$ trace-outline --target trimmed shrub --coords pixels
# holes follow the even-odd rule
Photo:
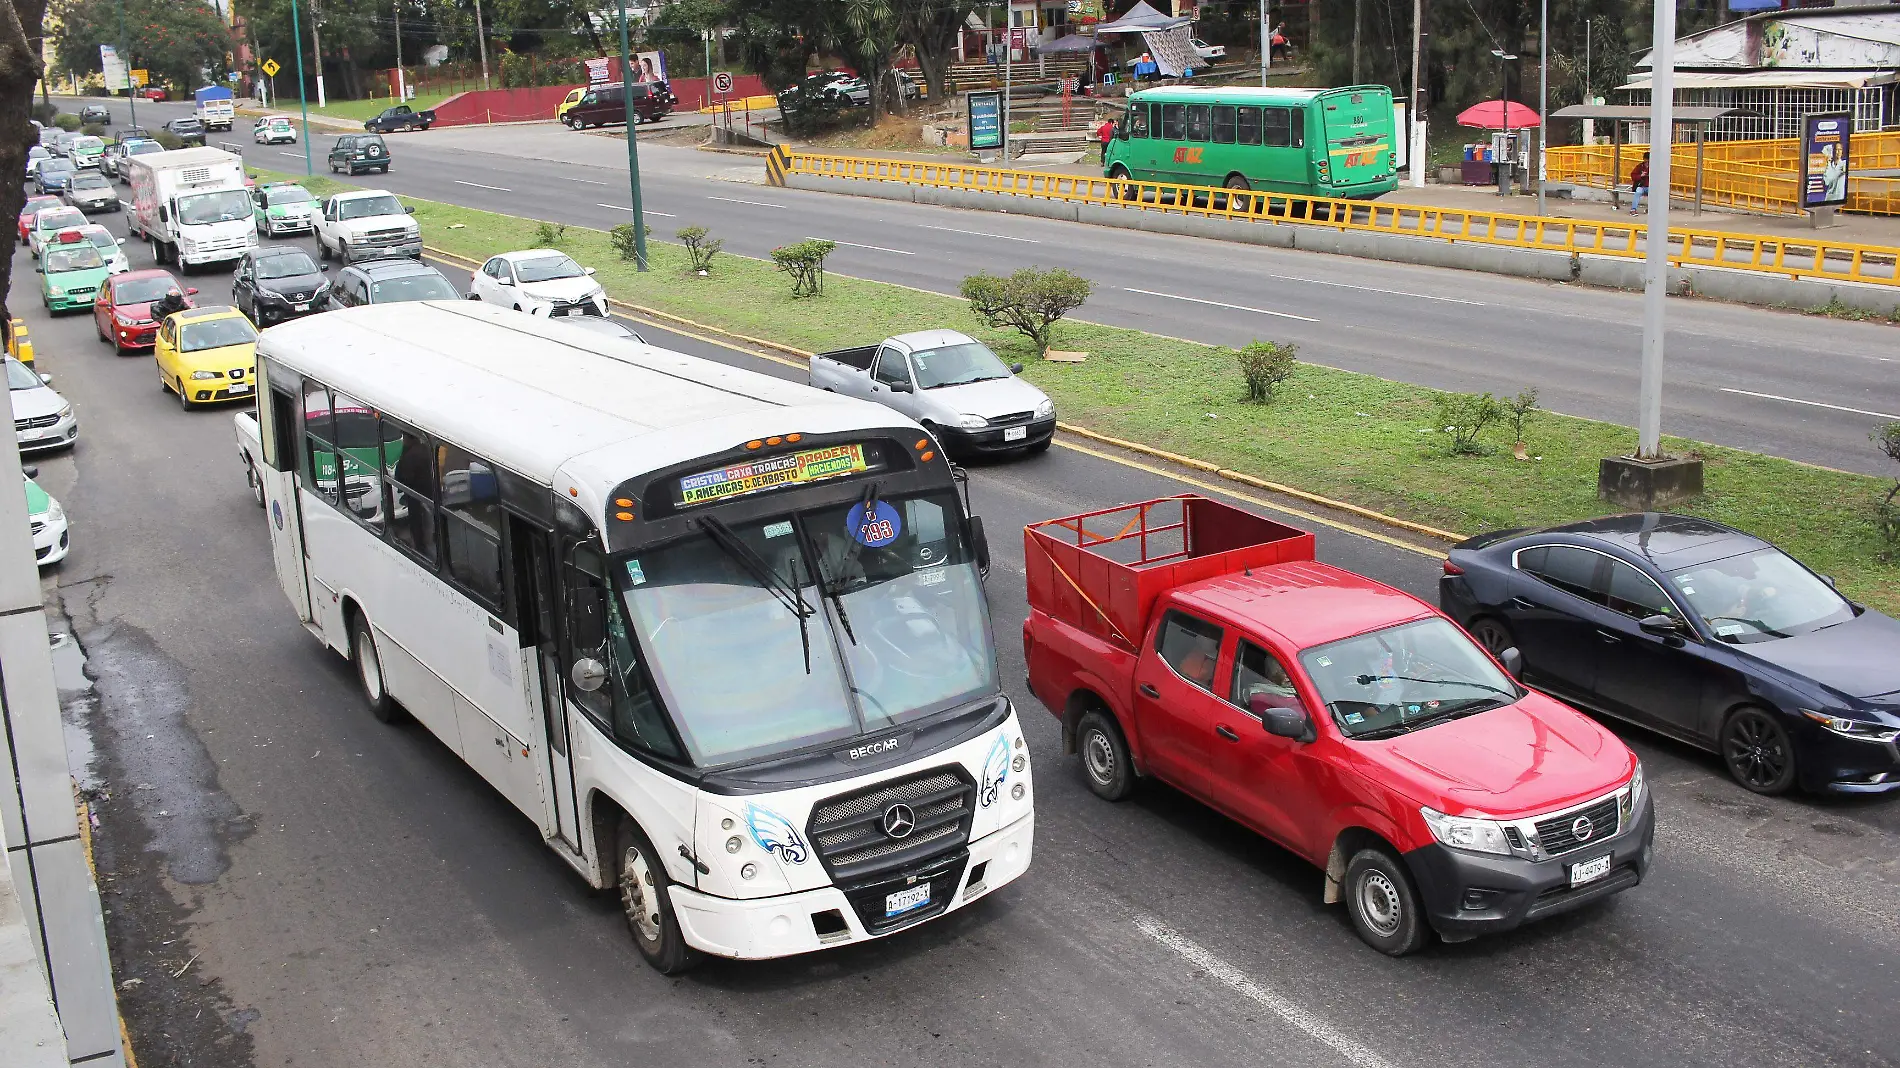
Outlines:
[[[707,228],[700,226],[687,226],[676,231],[676,236],[686,248],[689,254],[690,264],[689,268],[694,274],[703,276],[708,274],[713,259],[723,247],[723,239],[711,238]]]
[[[818,239],[808,239],[772,249],[771,256],[779,271],[792,276],[794,297],[807,297],[821,295],[823,287],[823,267],[825,259],[837,248],[834,242]]]
[[[62,112],[54,116],[53,122],[60,130],[69,131],[78,131],[82,124],[77,114]]]
[[[1296,345],[1255,340],[1238,351],[1237,356],[1247,387],[1247,400],[1254,403],[1264,403],[1271,400],[1277,387],[1293,375],[1297,367]]]
[[[961,284],[961,294],[970,304],[972,312],[993,328],[1012,327],[1035,343],[1038,353],[1046,353],[1050,345],[1054,324],[1069,312],[1084,304],[1092,293],[1092,282],[1063,268],[1045,270],[1037,267],[1025,267],[1006,277],[980,273],[966,277]]]
[[[613,228],[610,232],[610,240],[615,250],[623,261],[634,262],[638,259],[638,246],[635,236],[634,223],[624,223]],[[651,237],[651,225],[645,227],[645,236]]]

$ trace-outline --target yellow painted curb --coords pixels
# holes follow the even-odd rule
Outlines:
[[[730,107],[743,109],[748,108],[758,109],[775,107],[778,99],[772,94],[763,94],[729,99],[726,103]],[[707,114],[719,112],[721,108],[718,104],[697,109],[697,114]]]
[[[102,909],[104,904],[103,889],[99,887],[99,880],[94,854],[89,804],[78,795],[78,789],[75,785],[75,800],[81,840],[85,859],[95,887],[100,896]],[[121,1038],[121,1048],[127,1068],[137,1068],[138,1064],[123,1014],[117,1011],[117,987],[115,983],[113,990],[115,1013]]]

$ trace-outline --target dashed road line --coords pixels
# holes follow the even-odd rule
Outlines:
[[[706,199],[717,201],[755,206],[780,210],[784,210],[785,205],[708,195]]]
[[[603,203],[597,203],[597,206],[614,210],[630,212],[634,210],[629,206]],[[672,213],[661,212],[653,209],[643,207],[642,213],[646,215],[654,215],[671,218],[677,216]]]
[[[1868,410],[1741,389],[1722,387],[1721,392],[1816,407],[1892,420],[1900,420],[1900,415],[1877,411]]]
[[[822,239],[808,236],[808,239],[817,240],[829,240],[836,244],[901,255],[912,256],[914,252],[833,239]]]
[[[454,180],[454,184],[458,184],[487,190],[505,192],[512,192],[512,190],[507,188],[459,180]]]
[[[1184,301],[1203,305],[1219,307],[1312,323],[1317,323],[1321,320],[1295,314],[1180,295],[1127,287],[1123,287],[1125,291],[1139,294]]]
[[[921,224],[922,228],[965,235],[975,237],[1003,240],[1024,243],[1041,243],[1040,240],[1013,236],[971,231],[964,229],[925,224]]]

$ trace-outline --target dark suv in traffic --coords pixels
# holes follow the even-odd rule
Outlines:
[[[379,134],[367,133],[345,135],[338,138],[329,153],[327,161],[332,172],[345,171],[352,176],[369,171],[388,172],[391,161],[387,144]]]

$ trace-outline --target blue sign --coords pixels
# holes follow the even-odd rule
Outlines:
[[[1003,145],[1002,116],[1002,94],[998,90],[968,93],[968,133],[969,147],[974,150],[1001,149]]]
[[[896,508],[887,502],[879,501],[867,507],[853,506],[847,514],[847,527],[849,535],[859,543],[870,548],[877,548],[892,542],[900,535],[902,528],[901,518]]]

